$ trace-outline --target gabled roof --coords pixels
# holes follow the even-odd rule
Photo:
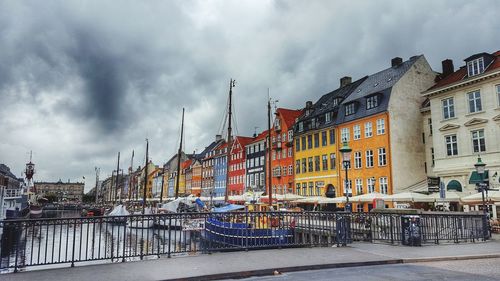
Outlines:
[[[347,122],[386,111],[388,106],[392,88],[407,72],[411,68],[415,62],[424,56],[420,55],[418,56],[414,56],[398,65],[390,67],[374,74],[368,76],[342,103],[342,105],[339,110],[339,113],[335,121],[336,124]],[[366,109],[366,98],[373,95],[379,95],[378,102],[378,106],[371,109]],[[354,114],[345,116],[345,105],[355,102],[356,109]]]
[[[457,70],[453,73],[445,77],[432,86],[428,91],[434,90],[443,87],[453,84],[457,82],[463,81],[469,78],[468,75],[466,66],[464,65]],[[494,58],[493,62],[488,65],[485,65],[486,69],[484,70],[483,74],[494,71],[500,69],[500,51],[497,51],[491,54]],[[466,60],[477,56],[483,54],[490,55],[486,53],[482,53],[478,54],[469,57]]]
[[[181,165],[181,169],[185,169],[190,168],[188,167],[192,164],[193,160],[192,159],[188,159],[188,160],[182,162]]]
[[[286,127],[290,129],[295,122],[296,118],[298,118],[303,113],[303,109],[295,110],[282,108],[278,108],[277,111],[278,114],[281,115],[285,123]]]
[[[233,145],[234,148],[234,144],[237,142],[239,143],[241,147],[245,147],[248,144],[253,141],[253,138],[251,137],[237,136],[234,138]],[[232,147],[231,149],[233,149]]]
[[[262,132],[253,139],[254,140],[248,143],[253,143],[261,141],[266,139],[266,138],[268,134],[268,130],[266,130]]]
[[[4,174],[3,175],[13,179],[17,179],[17,178],[11,171],[9,167],[4,164],[0,164],[0,174]]]

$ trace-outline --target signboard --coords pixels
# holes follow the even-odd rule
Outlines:
[[[440,198],[442,199],[446,198],[446,192],[444,182],[440,182],[439,186],[439,190]]]
[[[429,187],[439,187],[440,182],[440,178],[438,177],[427,177],[427,183]]]
[[[188,220],[184,220],[182,224],[182,230],[185,231],[204,230],[205,226],[205,219],[186,219]]]

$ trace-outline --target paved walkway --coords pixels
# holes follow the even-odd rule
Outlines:
[[[1,275],[0,279],[6,281],[29,280],[70,280],[74,281],[105,280],[113,281],[140,280],[169,280],[173,279],[210,280],[216,280],[226,278],[238,278],[249,276],[269,275],[275,270],[282,272],[289,272],[316,269],[346,267],[366,265],[409,263],[439,260],[483,258],[492,257],[500,257],[500,241],[489,241],[472,244],[456,244],[416,247],[409,247],[364,243],[355,243],[348,247],[306,248],[271,250],[260,250],[245,252],[216,253],[211,255],[188,256],[184,257],[164,258],[154,260],[81,266],[54,269],[38,270]]]

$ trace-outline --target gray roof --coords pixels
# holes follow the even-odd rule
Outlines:
[[[396,66],[388,68],[379,72],[369,76],[343,101],[336,119],[335,123],[339,124],[347,122],[386,111],[388,106],[392,88],[406,73],[417,60],[422,56],[412,56],[410,59]],[[378,106],[368,110],[366,108],[366,97],[370,96],[375,94],[379,94]],[[345,105],[355,101],[356,105],[356,110],[354,114],[345,117]]]
[[[18,179],[11,171],[9,167],[4,164],[0,164],[0,174],[4,174],[3,175],[13,179]]]

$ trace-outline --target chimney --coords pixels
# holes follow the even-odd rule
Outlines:
[[[451,59],[447,59],[442,61],[442,76],[445,77],[453,73],[454,71],[454,67],[453,62]]]
[[[352,82],[352,78],[348,76],[345,76],[341,78],[340,81],[340,87],[343,87],[351,83]]]
[[[306,108],[311,108],[313,104],[312,101],[306,101]]]
[[[218,134],[217,134],[215,139],[217,140],[215,141],[218,141],[222,139],[222,135]]]
[[[394,67],[399,65],[402,64],[403,60],[402,62],[402,58],[398,57],[394,57],[391,61],[391,66]]]

